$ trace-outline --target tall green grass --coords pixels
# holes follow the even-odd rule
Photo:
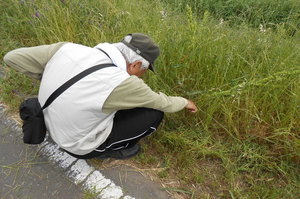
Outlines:
[[[292,32],[300,27],[300,2],[297,0],[284,0],[286,1],[278,0],[174,0],[162,0],[162,2],[166,2],[170,6],[177,10],[184,12],[187,5],[190,5],[195,13],[198,15],[202,15],[206,11],[208,11],[214,15],[216,19],[221,19],[225,20],[234,25],[242,24],[246,24],[252,27],[258,28],[260,24],[265,25],[269,27],[273,27],[277,24],[285,24]]]
[[[181,186],[171,190],[192,198],[295,198],[299,195],[300,129],[300,35],[298,27],[291,37],[289,29],[282,23],[274,24],[275,29],[261,30],[247,26],[233,26],[227,22],[221,23],[216,19],[213,11],[200,12],[201,21],[196,15],[197,5],[183,6],[181,11],[174,10],[172,5],[150,0],[136,1],[109,0],[98,1],[94,0],[54,1],[39,0],[29,1],[9,0],[1,4],[1,26],[0,35],[1,57],[10,50],[18,47],[39,45],[62,41],[69,41],[91,46],[101,42],[117,42],[126,34],[132,32],[142,32],[151,36],[161,48],[161,55],[156,64],[157,75],[149,74],[144,79],[154,90],[193,99],[199,108],[198,114],[191,114],[184,111],[174,114],[167,114],[159,131],[152,137],[144,141],[144,152],[135,159],[145,165],[160,165],[161,170],[158,175],[163,179],[176,178],[181,182]],[[7,74],[5,79],[0,80],[1,97],[4,102],[15,107],[20,100],[37,92],[38,82],[32,82],[27,78],[6,68]],[[269,1],[268,12],[279,13],[276,1]],[[239,20],[239,16],[229,9],[224,8],[234,20]],[[221,5],[220,1],[204,1],[210,6]],[[287,1],[290,9],[297,5],[296,1]],[[283,18],[288,24],[290,15],[282,12]],[[241,6],[248,6],[247,1],[238,1]]]

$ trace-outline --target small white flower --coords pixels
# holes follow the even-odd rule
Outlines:
[[[266,30],[262,24],[260,24],[259,27],[259,31],[262,32],[266,32]]]
[[[167,16],[167,12],[162,10],[161,12],[160,10],[161,17],[163,21]]]
[[[222,18],[221,17],[219,25],[222,25],[224,23],[224,19]]]

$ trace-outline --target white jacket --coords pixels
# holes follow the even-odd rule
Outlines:
[[[109,135],[112,129],[115,112],[108,114],[101,113],[102,108],[105,101],[115,87],[116,87],[123,81],[130,77],[126,70],[126,64],[125,60],[121,54],[113,45],[106,43],[95,46],[99,47],[108,53],[111,59],[110,59],[98,49],[71,43],[67,43],[60,48],[48,62],[44,71],[39,91],[38,98],[41,105],[43,105],[50,95],[60,86],[68,80],[79,73],[88,68],[98,64],[114,62],[113,63],[119,67],[108,67],[95,72],[83,78],[69,88],[50,104],[44,111],[45,122],[48,130],[53,140],[62,148],[74,154],[83,155],[92,151],[104,142]]]

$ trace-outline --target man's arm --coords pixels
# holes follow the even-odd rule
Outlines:
[[[157,93],[153,91],[140,79],[135,76],[131,76],[131,77],[122,82],[120,85],[115,88],[106,100],[103,106],[102,110],[104,113],[108,113],[119,110],[140,107],[150,108],[160,110],[164,112],[176,112],[186,108],[192,112],[196,112],[196,108],[193,102],[181,97],[168,96],[162,93]]]
[[[41,79],[42,74],[46,65],[48,62],[61,46],[67,43],[68,42],[60,42],[55,44],[47,45],[43,45],[34,47],[20,48],[11,51],[6,54],[3,59],[4,61],[7,65],[28,76],[35,79]]]

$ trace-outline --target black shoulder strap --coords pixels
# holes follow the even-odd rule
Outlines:
[[[103,50],[100,48],[96,48],[101,51],[102,51],[105,55],[111,59],[111,57],[107,54],[109,53],[107,53]]]
[[[66,82],[54,91],[49,97],[46,101],[42,108],[42,110],[49,106],[56,98],[71,86],[78,81],[84,77],[96,71],[106,67],[110,67],[115,66],[115,65],[111,63],[106,63],[108,64],[100,64],[87,69],[78,74]]]

